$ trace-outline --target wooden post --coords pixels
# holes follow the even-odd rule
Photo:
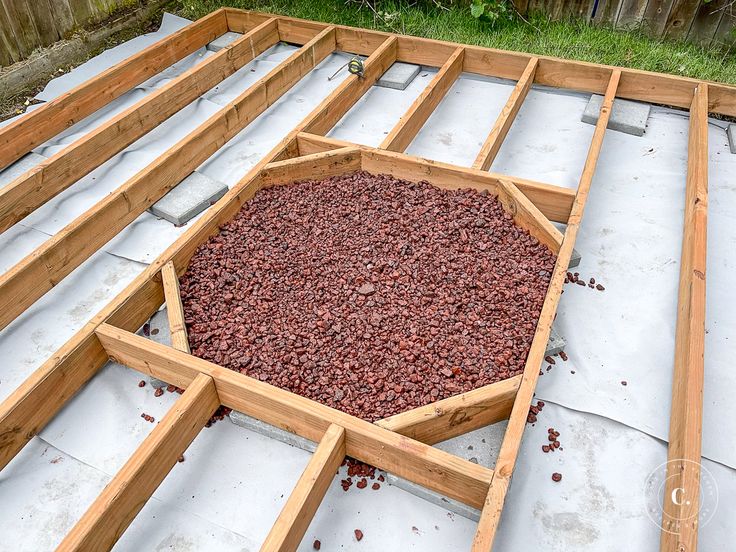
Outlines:
[[[189,354],[190,349],[188,340],[183,308],[180,295],[178,276],[175,268],[173,262],[168,261],[162,269],[161,274],[171,338],[172,347]]]

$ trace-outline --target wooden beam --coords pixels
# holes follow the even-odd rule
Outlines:
[[[68,534],[57,548],[59,552],[73,552],[110,550],[167,475],[182,454],[208,421],[220,403],[212,378],[200,373],[191,382],[172,408],[156,426]]]
[[[278,41],[278,36],[276,19],[270,19],[261,25],[159,89],[153,92],[86,135],[19,177],[0,190],[0,232],[4,231],[132,143],[156,127],[163,121],[228,77]]]
[[[534,77],[539,59],[533,56],[529,62],[524,72],[513,90],[474,162],[473,168],[486,171],[490,168],[528,93],[534,81]]]
[[[348,76],[329,97],[329,101],[323,104],[320,109],[311,115],[311,120],[299,130],[316,134],[325,134],[331,130],[355,103],[396,60],[397,42],[396,37],[390,37],[381,44],[364,62],[364,72],[362,76],[354,75]]]
[[[409,145],[456,80],[462,71],[464,55],[464,47],[456,49],[443,65],[429,84],[398,122],[379,146],[380,148],[398,152],[403,152]]]
[[[286,184],[301,180],[313,180],[317,174],[319,179],[360,170],[361,166],[361,154],[359,148],[351,146],[274,162],[267,164],[260,173],[261,187]]]
[[[179,282],[177,272],[172,261],[168,261],[163,267],[161,271],[161,275],[164,294],[167,311],[167,316],[170,330],[172,347],[186,353],[190,352],[183,307],[180,295]]]
[[[498,188],[502,179],[512,182],[536,207],[548,219],[560,222],[567,222],[575,195],[573,190],[514,177],[510,177],[425,159],[410,156],[403,154],[363,147],[363,168],[371,172],[380,172],[391,174],[396,177],[415,181],[418,176],[438,186],[451,189],[474,188],[480,190]]]
[[[297,549],[310,523],[321,503],[345,455],[345,429],[332,423],[328,428],[289,498],[261,548],[261,552],[291,552]]]
[[[164,38],[140,52],[122,61],[53,100],[43,104],[36,110],[0,129],[0,169],[10,164],[34,148],[65,129],[81,120],[137,85],[205,45],[228,30],[224,10],[218,10]]]
[[[662,530],[660,545],[660,552],[697,551],[700,499],[700,474],[702,431],[706,292],[707,212],[708,202],[708,85],[702,84],[695,91],[690,113],[685,209],[679,287],[668,455],[667,474],[663,504]]]
[[[297,134],[296,142],[298,147],[298,156],[302,156],[320,152],[328,151],[345,147],[350,147],[356,145],[350,142],[328,137],[302,132]]]
[[[513,406],[508,425],[495,466],[494,475],[481,515],[472,548],[472,552],[489,552],[492,548],[506,495],[517,457],[526,422],[529,407],[533,397],[539,375],[539,367],[542,362],[559,301],[564,281],[602,144],[620,77],[620,72],[616,69],[611,74],[578,188],[560,251],[558,255],[540,316],[525,365],[521,383]]]
[[[376,425],[430,445],[438,443],[508,418],[512,408],[521,379],[520,375],[420,407],[377,421]]]
[[[213,377],[222,404],[311,440],[319,441],[331,423],[345,428],[346,454],[474,507],[482,505],[493,471],[377,426],[311,400],[154,342],[103,323],[95,332],[112,359],[180,387],[185,386],[200,373]]]
[[[34,302],[53,287],[184,178],[271,105],[289,88],[334,50],[334,29],[327,28],[223,109],[219,111],[164,153],[159,158],[64,228],[0,277],[0,330],[6,326]]]

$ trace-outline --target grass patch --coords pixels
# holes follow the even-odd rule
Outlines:
[[[736,83],[736,56],[725,50],[649,38],[639,31],[623,32],[606,27],[594,27],[581,22],[552,22],[541,16],[532,16],[528,23],[520,20],[506,23],[491,29],[473,18],[468,7],[458,6],[447,9],[411,6],[400,2],[383,2],[380,6],[380,17],[366,7],[343,0],[321,0],[310,2],[302,0],[181,0],[180,15],[192,19],[199,18],[220,7],[225,6],[279,14],[300,18],[414,35],[429,38],[557,57],[654,71],[728,83]]]

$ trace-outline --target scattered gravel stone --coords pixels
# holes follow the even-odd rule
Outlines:
[[[139,380],[138,387],[140,388],[144,387],[146,384],[147,383],[143,380],[141,380],[140,382]]]
[[[313,544],[313,549],[316,550],[320,550],[321,548],[321,544],[320,540],[315,540]]]
[[[442,190],[425,183],[415,183],[359,172],[326,179],[273,187],[260,191],[221,232],[199,247],[180,283],[192,354],[370,421],[386,417],[522,373],[556,256],[517,225],[493,196],[467,190]]]
[[[356,540],[358,541],[362,540],[363,536],[363,532],[359,529],[355,529],[354,532]]]
[[[560,482],[562,479],[562,474],[557,472],[556,472],[552,474],[552,480],[555,482]]]

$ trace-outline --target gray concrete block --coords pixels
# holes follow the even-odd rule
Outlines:
[[[421,70],[420,66],[401,62],[395,62],[378,80],[375,85],[400,90],[405,90]]]
[[[480,510],[476,509],[456,500],[444,496],[436,492],[394,475],[390,473],[386,473],[386,481],[390,484],[438,506],[446,509],[473,521],[478,522],[480,518]]]
[[[729,144],[730,150],[732,154],[736,154],[736,124],[730,124],[727,129],[727,133]]]
[[[650,111],[650,105],[643,103],[620,99],[615,99],[613,105],[608,124],[608,129],[620,131],[631,135],[640,136],[644,134]],[[598,121],[600,109],[603,101],[603,96],[599,95],[592,95],[586,107],[581,119],[583,122],[595,125]]]
[[[2,170],[0,170],[0,188],[4,187],[21,175],[46,160],[46,157],[36,153],[30,152]]]
[[[317,449],[317,443],[274,426],[266,423],[236,410],[232,410],[229,415],[231,421],[236,425],[247,429],[289,445],[293,446],[312,453]]]
[[[549,339],[545,353],[545,356],[557,354],[565,348],[566,342],[562,336],[557,332],[554,326],[552,326]]]
[[[573,251],[568,265],[568,269],[571,269],[576,267],[580,264],[581,260],[581,256],[579,252],[573,248]]]
[[[149,333],[148,338],[156,342],[167,346],[171,346],[171,337],[166,308],[164,308],[155,313],[148,323],[149,327]],[[155,388],[162,388],[168,386],[167,382],[149,375],[148,379],[151,385]]]
[[[207,49],[213,52],[217,52],[230,44],[244,35],[234,32],[226,32],[207,45]]]
[[[178,226],[185,224],[223,196],[228,190],[227,185],[197,172],[193,172],[158,201],[150,207],[149,211],[156,216],[164,219]]]

